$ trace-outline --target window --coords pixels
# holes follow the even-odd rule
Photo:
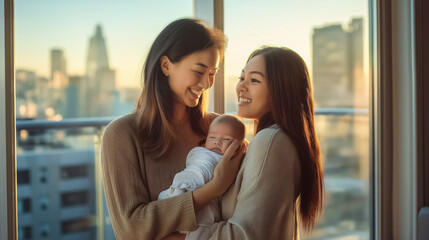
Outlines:
[[[313,82],[316,107],[315,125],[324,157],[325,185],[325,194],[322,218],[310,236],[300,235],[312,239],[370,239],[370,197],[369,114],[368,39],[368,12],[367,1],[332,1],[328,2],[310,1],[295,2],[277,1],[268,3],[261,1],[224,1],[225,15],[224,28],[229,40],[225,60],[225,105],[226,113],[237,113],[237,100],[235,89],[240,74],[250,53],[263,45],[285,46],[297,52],[306,62]],[[252,133],[251,125],[249,121],[248,132]]]
[[[23,184],[29,184],[30,182],[30,171],[28,170],[18,170],[17,173],[17,183],[18,185]]]
[[[31,206],[31,199],[29,198],[18,199],[17,209],[18,207],[18,213],[27,213],[31,212],[32,207]]]
[[[25,227],[20,227],[18,231],[18,239],[21,240],[28,240],[32,239],[32,227],[28,226],[23,226]]]
[[[89,218],[79,218],[81,219],[76,219],[64,221],[61,224],[61,231],[64,235],[65,234],[80,232],[89,230],[93,225],[93,219]]]
[[[4,240],[15,233],[16,212],[14,200],[27,198],[31,190],[40,191],[48,189],[50,194],[58,199],[60,192],[55,184],[61,176],[59,166],[55,166],[46,185],[39,187],[38,165],[32,163],[41,163],[56,150],[62,153],[87,146],[89,141],[84,136],[91,138],[96,149],[100,124],[87,123],[89,131],[82,131],[84,127],[75,127],[58,130],[55,123],[26,125],[21,119],[43,119],[58,120],[89,112],[76,107],[86,103],[76,97],[85,91],[80,88],[85,80],[87,61],[77,29],[83,29],[87,38],[90,31],[95,32],[97,21],[102,23],[103,33],[108,33],[107,42],[127,42],[126,48],[107,47],[130,57],[119,61],[133,63],[144,57],[146,46],[163,24],[180,16],[191,15],[193,1],[168,1],[163,4],[137,2],[115,3],[75,1],[66,4],[56,1],[39,1],[35,4],[24,1],[1,1],[0,41],[0,98],[7,101],[0,101],[0,193],[1,213],[0,238]],[[373,218],[371,238],[392,238],[394,234],[399,233],[411,239],[415,236],[415,175],[415,160],[421,152],[416,152],[414,146],[419,145],[420,141],[415,141],[415,113],[419,104],[426,103],[424,94],[423,100],[410,95],[415,93],[414,27],[423,28],[419,24],[426,11],[421,1],[369,1],[371,15],[369,21],[365,13],[364,1],[303,1],[285,6],[283,1],[274,0],[269,2],[239,1],[221,1],[225,14],[225,31],[231,39],[227,53],[226,98],[227,112],[234,112],[234,96],[227,93],[235,86],[227,79],[240,71],[248,54],[259,45],[268,43],[288,46],[303,55],[313,75],[317,68],[310,56],[316,54],[314,46],[330,39],[322,36],[304,44],[302,49],[296,39],[313,38],[309,29],[340,24],[342,29],[354,30],[354,26],[349,24],[352,17],[363,16],[363,39],[367,40],[366,21],[371,23],[371,74],[376,80],[373,84],[374,97],[371,107],[375,116],[371,116],[374,129],[370,140],[376,145],[371,147],[375,152],[373,183],[375,204],[371,211]],[[133,79],[137,67],[130,64],[128,70],[120,70],[119,64],[112,64],[108,69],[98,72],[97,79],[104,78],[109,84],[104,88],[111,94],[99,93],[98,97],[115,102],[116,113],[121,114],[132,108],[131,103],[135,98],[137,84]],[[335,125],[352,132],[367,121],[366,106],[355,106],[353,100],[353,106],[329,109],[318,108],[317,127],[321,132],[318,137],[332,140],[331,134],[339,134]],[[336,169],[347,168],[352,177],[338,178],[344,186],[359,186],[365,178],[367,167],[360,164],[357,172],[353,155],[356,147],[344,148],[330,143],[323,146],[328,168],[326,174],[334,178]],[[330,239],[332,235],[342,239],[357,239],[360,232],[353,236],[353,229],[366,229],[367,223],[366,219],[360,222],[347,220],[338,225],[320,224],[316,233],[318,239]],[[344,75],[344,67],[334,68],[333,62],[344,59],[344,55],[329,51],[342,46],[336,44],[318,49],[319,54],[330,61],[317,63],[323,68],[329,67],[339,85],[327,89],[338,93],[351,90],[345,87],[351,78]],[[20,216],[18,226],[19,239],[29,239],[41,235],[40,228]],[[336,182],[332,182],[330,194],[336,199],[325,207],[325,213],[341,211],[350,196],[336,196]],[[129,84],[123,84],[123,91],[110,91],[113,75],[116,79],[132,79]],[[125,27],[114,33],[105,24],[105,19],[110,19],[108,26],[130,26],[125,23],[129,19],[138,23],[140,28],[132,29]],[[352,134],[354,141],[350,142],[350,133],[345,133],[347,144],[356,144],[367,138],[364,131]],[[154,30],[141,38],[126,37],[138,32],[141,28]],[[11,106],[17,106],[17,137],[15,146],[13,111]],[[11,175],[16,165],[6,162],[15,156],[14,149],[18,155],[17,172]],[[67,184],[84,186],[89,183],[76,179],[69,179]],[[269,17],[274,16],[281,20],[287,15],[295,17],[292,21],[278,20],[270,23]],[[402,183],[394,187],[394,202],[391,193],[392,183],[384,179],[394,179]],[[130,15],[123,17],[111,13],[108,8],[112,8]],[[256,44],[247,48],[237,45],[243,40]],[[323,104],[336,104],[318,93]],[[11,75],[16,68],[16,92],[11,91],[15,84]],[[45,224],[42,236],[48,236],[50,224]],[[88,165],[88,174],[96,172],[96,167]],[[276,36],[282,32],[293,33],[284,38]],[[81,68],[69,66],[83,61]],[[364,73],[366,79],[365,62],[369,60],[364,53]],[[272,31],[264,26],[274,26],[277,31]],[[18,189],[18,198],[13,192],[8,189]],[[321,21],[315,24],[311,23],[313,17]],[[420,13],[419,20],[414,18],[414,12]],[[338,94],[339,99],[347,98],[346,94]],[[118,77],[125,71],[130,77]],[[427,83],[421,75],[417,74],[420,81]],[[73,52],[71,45],[82,50]],[[86,152],[95,155],[93,147]],[[61,29],[66,29],[67,34],[59,34]],[[55,64],[50,63],[50,58],[57,59]],[[255,41],[259,37],[265,37],[264,41]],[[16,174],[19,186],[14,186]],[[347,219],[356,214],[344,214]],[[14,31],[16,42],[11,44]],[[364,230],[362,239],[369,237]],[[52,227],[57,233],[61,227]],[[64,161],[58,156],[56,163]],[[429,196],[425,190],[425,203]],[[337,203],[338,209],[329,206]],[[325,129],[335,128],[332,133]],[[368,52],[364,42],[364,52]],[[97,110],[95,114],[105,113]],[[424,83],[422,89],[428,89]],[[402,114],[409,110],[411,114]],[[393,172],[393,166],[399,167]]]
[[[86,191],[79,191],[77,192],[63,193],[61,196],[61,206],[64,207],[69,207],[73,206],[82,205],[88,204],[88,192]]]
[[[71,2],[49,1],[28,2],[15,0],[15,52],[17,143],[18,198],[29,199],[20,201],[20,212],[18,216],[18,227],[28,226],[34,229],[36,237],[62,239],[62,234],[69,234],[66,239],[82,239],[82,235],[69,233],[85,232],[85,239],[95,239],[97,232],[104,232],[104,239],[115,239],[108,220],[108,213],[104,203],[99,159],[100,141],[103,128],[115,117],[131,112],[141,91],[140,82],[141,69],[148,50],[158,33],[172,20],[193,15],[193,0],[180,1],[168,0],[161,4],[156,1],[130,1],[122,2],[88,1],[80,0]],[[37,211],[26,212],[29,200],[36,204]],[[49,216],[47,222],[42,224],[30,219],[41,219],[45,215]]]
[[[85,165],[77,165],[79,166],[74,166],[62,167],[61,170],[61,178],[64,179],[70,179],[75,178],[86,177],[87,175],[87,166]]]

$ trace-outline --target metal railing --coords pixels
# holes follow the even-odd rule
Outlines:
[[[59,121],[39,120],[16,120],[16,126],[17,130],[28,129],[52,129],[71,128],[90,127],[94,127],[100,129],[105,126],[118,117],[96,117],[94,118],[76,118],[64,119]],[[346,108],[320,108],[315,111],[316,115],[368,115],[369,111],[368,109]]]

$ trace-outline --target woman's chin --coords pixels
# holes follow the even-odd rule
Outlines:
[[[188,107],[192,108],[197,106],[198,105],[198,101],[194,102],[195,101],[188,101],[184,103],[186,104],[185,105]]]
[[[240,109],[237,113],[237,117],[238,116],[242,118],[254,120],[255,119],[257,119],[252,116],[244,112],[241,112]]]

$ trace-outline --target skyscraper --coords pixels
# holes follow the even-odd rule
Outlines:
[[[96,32],[94,36],[90,38],[87,60],[86,73],[87,77],[94,79],[97,71],[99,69],[105,68],[109,68],[109,64],[106,46],[104,37],[103,37],[101,25],[96,25]],[[91,83],[95,84],[94,82]]]
[[[106,45],[101,26],[97,24],[95,35],[90,38],[87,58],[86,67],[86,84],[83,93],[83,98],[85,99],[83,109],[85,109],[84,116],[88,117],[107,116],[113,115],[113,105],[114,95],[112,94],[115,89],[115,71],[109,67],[109,63]]]
[[[363,103],[358,103],[355,101],[363,101],[366,99],[360,95],[367,92],[362,85],[366,83],[363,72],[363,18],[356,18],[351,21],[348,28],[344,29],[341,24],[336,24],[315,28],[313,34],[313,76],[315,101],[318,107],[353,107],[357,104],[361,106],[367,104]]]
[[[322,151],[325,158],[324,167],[327,204],[324,213],[324,222],[338,226],[345,224],[352,223],[351,229],[363,232],[368,231],[367,225],[360,225],[359,223],[368,221],[369,212],[355,209],[365,209],[368,204],[368,191],[365,186],[368,186],[369,178],[369,124],[367,115],[349,114],[341,114],[337,115],[317,116],[316,126]],[[344,28],[342,24],[333,24],[315,28],[313,32],[313,75],[314,95],[317,108],[368,108],[368,80],[364,75],[363,48],[363,18],[353,18]],[[323,221],[319,226],[323,228]]]
[[[63,51],[60,49],[52,49],[51,52],[51,84],[53,88],[58,89],[66,87],[68,84],[67,74],[66,67],[66,60]]]
[[[54,108],[57,113],[64,115],[66,106],[65,89],[68,85],[68,79],[66,67],[66,59],[63,50],[59,49],[51,49],[51,80],[49,85],[51,91],[51,95],[49,96],[48,105]]]

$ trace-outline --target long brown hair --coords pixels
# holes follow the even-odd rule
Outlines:
[[[279,125],[282,130],[291,138],[298,152],[301,169],[301,177],[299,197],[299,208],[301,221],[305,230],[309,233],[313,228],[317,217],[321,214],[324,188],[322,159],[318,139],[315,132],[314,123],[314,104],[312,90],[312,86],[306,64],[302,58],[295,52],[290,49],[281,47],[263,47],[256,50],[250,55],[249,60],[258,55],[264,56],[265,61],[268,87],[271,99],[271,111],[256,122],[256,132],[275,124]]]
[[[220,59],[222,59],[226,43],[226,38],[222,31],[209,27],[201,21],[196,19],[179,19],[169,24],[158,36],[153,43],[146,59],[142,75],[143,83],[143,90],[136,105],[137,119],[137,123],[140,137],[143,143],[143,149],[149,153],[155,154],[155,158],[160,158],[169,152],[176,136],[175,132],[177,131],[171,122],[174,114],[174,95],[169,85],[167,77],[163,74],[160,64],[160,57],[167,56],[172,63],[178,62],[186,56],[195,52],[215,47],[220,55]],[[208,98],[207,93],[203,93],[196,107],[187,108],[187,112],[190,122],[193,131],[202,137],[206,135],[209,126],[207,112],[207,102]]]

